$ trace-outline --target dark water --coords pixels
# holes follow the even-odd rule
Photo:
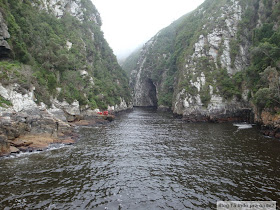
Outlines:
[[[109,125],[97,128],[81,128],[81,138],[77,144],[36,154],[21,155],[13,158],[5,159],[0,159],[0,209],[146,209],[215,209],[217,200],[272,200],[280,202],[280,141],[262,137],[255,128],[239,130],[231,124],[212,124],[204,123],[188,124],[173,118],[168,114],[162,114],[150,109],[136,109],[132,112],[125,114]]]

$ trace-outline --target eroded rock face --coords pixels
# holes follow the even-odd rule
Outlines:
[[[11,49],[7,41],[10,37],[10,35],[8,31],[8,28],[5,22],[2,14],[0,10],[0,58],[8,57],[11,50]]]
[[[256,122],[261,125],[261,130],[262,134],[266,136],[273,137],[280,139],[280,115],[276,113],[272,114],[269,110],[264,110],[260,113],[255,115],[255,122]]]
[[[186,68],[193,66],[195,62],[196,58],[207,57],[215,62],[216,66],[218,61],[219,57],[222,67],[226,68],[228,73],[232,75],[236,72],[242,70],[246,63],[239,60],[247,59],[247,55],[241,52],[248,51],[249,46],[240,46],[240,56],[243,58],[237,58],[236,62],[233,66],[230,54],[230,42],[236,35],[238,28],[239,21],[241,21],[242,9],[238,1],[232,0],[231,6],[230,4],[219,9],[223,11],[219,18],[209,18],[209,25],[216,22],[215,26],[209,29],[210,32],[206,35],[200,35],[198,41],[194,45],[195,50],[191,57],[188,60],[186,64]],[[198,15],[205,12],[203,8],[198,12]],[[223,20],[223,25],[217,20]],[[203,29],[207,28],[208,26],[204,24]],[[220,49],[224,49],[221,52]],[[218,54],[221,53],[221,55]]]
[[[142,50],[141,55],[138,62],[136,70],[132,71],[130,80],[131,86],[133,90],[133,105],[135,106],[144,107],[153,106],[157,106],[157,86],[152,80],[150,77],[152,69],[147,68],[146,58],[147,54],[152,47],[153,49],[153,45],[156,41],[156,37],[152,39],[147,43],[146,44]]]
[[[33,93],[34,89],[30,90],[24,90],[23,93],[17,91],[22,90],[17,84],[12,84],[5,87],[0,84],[0,95],[11,102],[12,106],[0,109],[0,134],[5,137],[0,137],[0,150],[1,148],[0,156],[11,152],[15,152],[19,151],[11,146],[12,150],[10,152],[10,145],[8,141],[14,146],[19,147],[26,147],[26,145],[20,145],[14,141],[21,136],[26,134],[35,135],[41,135],[48,136],[51,138],[55,138],[72,132],[72,128],[66,121],[66,117],[62,115],[63,111],[56,108],[48,110],[46,108],[43,104],[40,106],[35,103],[35,98]]]
[[[71,135],[73,131],[71,126],[69,124],[58,119],[53,115],[49,113],[46,109],[38,107],[37,111],[31,110],[25,110],[18,112],[13,111],[10,109],[0,111],[0,156],[5,155],[11,153],[16,153],[20,151],[27,151],[34,150],[31,148],[46,148],[54,140],[60,138],[64,138]],[[48,138],[51,142],[44,142],[44,144],[38,146],[34,142],[18,139],[22,137],[27,135],[33,135],[39,140],[43,137]]]
[[[33,4],[35,6],[39,6],[40,9],[45,10],[48,12],[53,13],[56,17],[60,18],[67,12],[71,15],[77,18],[78,20],[83,21],[85,17],[85,12],[90,8],[86,8],[82,6],[82,1],[80,0],[70,0],[72,1],[66,0],[42,0],[38,5],[38,3],[34,1]],[[96,13],[91,13],[89,20],[94,22],[99,25],[101,25],[101,20],[100,15],[96,10]]]
[[[157,96],[156,87],[152,80],[148,78],[142,78],[137,84],[138,86],[134,96],[134,100],[133,102],[134,106],[140,106],[147,107],[152,106],[156,107],[157,105]]]
[[[17,91],[19,87],[19,85],[15,83],[16,84],[10,84],[9,86],[5,87],[0,84],[0,95],[11,102],[13,105],[13,107],[14,111],[19,112],[25,110],[33,110],[38,109],[37,104],[33,101],[35,100],[34,93],[34,89],[24,94]]]
[[[108,111],[119,112],[131,109],[133,108],[133,104],[131,103],[128,104],[123,98],[120,98],[120,102],[121,100],[120,104],[116,104],[115,106],[108,106]],[[100,111],[99,109],[97,112]]]
[[[212,72],[219,68],[225,68],[229,77],[230,77],[245,68],[249,61],[248,52],[250,45],[248,41],[244,40],[243,45],[238,45],[239,51],[236,57],[232,61],[231,50],[231,43],[235,41],[237,34],[239,21],[242,19],[242,8],[237,0],[230,0],[232,1],[220,9],[221,13],[217,18],[209,18],[209,25],[203,25],[203,29],[207,29],[208,33],[200,35],[197,41],[194,45],[194,50],[193,54],[187,57],[185,67],[182,71],[183,73],[183,78],[179,78],[179,81],[188,81],[188,91],[185,89],[178,90],[173,105],[173,112],[176,114],[182,115],[186,118],[196,118],[193,116],[198,116],[204,121],[217,117],[226,118],[230,116],[231,113],[235,119],[239,112],[242,119],[242,110],[247,109],[251,106],[248,104],[246,94],[242,94],[242,99],[237,99],[235,96],[227,100],[217,87],[215,79],[209,79],[209,71]],[[195,14],[198,15],[205,12],[203,7]],[[207,62],[208,66],[201,67],[203,62]],[[245,88],[244,93],[248,92]]]
[[[53,108],[48,111],[55,115],[62,120],[65,121],[64,116],[63,118],[61,110],[62,111],[64,112],[64,115],[66,119],[66,121],[70,122],[75,121],[76,117],[80,116],[81,114],[79,103],[78,101],[75,101],[71,104],[70,104],[67,102],[66,101],[60,102],[58,100],[54,100],[52,101],[53,105]]]

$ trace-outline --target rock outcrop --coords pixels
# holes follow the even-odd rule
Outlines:
[[[7,140],[7,139],[6,135],[0,135],[0,156],[2,155],[6,155],[10,154],[11,150],[10,152],[10,146]]]
[[[30,91],[21,89],[18,84],[12,84],[5,87],[0,83],[0,96],[11,102],[11,106],[0,107],[0,156],[14,153],[45,149],[50,143],[63,143],[68,144],[74,142],[76,137],[74,130],[75,124],[70,124],[71,122],[78,121],[82,122],[75,125],[89,125],[99,123],[104,123],[104,120],[111,121],[115,118],[111,115],[107,116],[100,116],[96,113],[100,110],[92,110],[88,109],[82,111],[78,101],[75,101],[71,104],[54,99],[51,107],[49,108],[44,104],[37,105],[35,102],[34,89]],[[122,99],[119,105],[108,107],[110,112],[118,112],[132,108],[131,104],[129,105]],[[19,88],[22,92],[17,92]],[[84,119],[87,120],[85,124]]]
[[[122,98],[120,98],[120,104],[116,104],[115,106],[108,106],[108,111],[115,112],[120,112],[128,110],[133,109],[133,104],[132,102],[128,103]]]
[[[92,13],[92,11],[87,11],[87,8],[86,8],[82,5],[86,3],[81,0],[70,0],[72,1],[66,0],[42,0],[39,2],[34,1],[31,3],[35,6],[37,6],[42,10],[44,10],[53,14],[58,18],[61,18],[66,12],[77,18],[78,20],[83,21],[87,19],[94,22],[98,25],[101,25],[101,19],[100,15],[93,5],[90,5],[93,7],[94,13]],[[85,15],[85,13],[89,13],[90,12],[90,16]]]
[[[7,41],[10,37],[10,35],[8,31],[8,28],[6,24],[2,14],[0,10],[0,58],[7,57],[8,57],[11,50],[11,49]]]
[[[18,86],[17,84],[10,85],[5,87],[0,84],[0,96],[11,102],[12,106],[0,107],[0,127],[1,139],[0,146],[2,149],[0,156],[11,153],[16,153],[20,151],[30,151],[44,148],[55,141],[61,141],[65,139],[70,139],[73,131],[72,127],[67,123],[57,118],[50,112],[46,109],[44,105],[39,106],[34,102],[34,98],[33,91],[29,92],[26,89],[26,94],[24,94],[17,92]],[[19,138],[24,138],[25,135],[30,135],[37,136],[37,142],[40,141],[42,142],[42,137],[48,138],[48,141],[44,143],[45,147],[36,145],[35,142],[25,141],[19,140]]]

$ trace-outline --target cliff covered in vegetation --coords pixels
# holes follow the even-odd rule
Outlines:
[[[254,120],[275,127],[280,127],[279,112],[280,105],[279,84],[280,56],[280,30],[279,26],[280,12],[280,2],[273,0],[207,0],[194,11],[182,17],[156,35],[137,53],[128,58],[123,67],[131,74],[130,84],[133,89],[133,97],[134,105],[141,106],[155,106],[172,109],[173,113],[182,116],[187,121],[212,121],[245,120],[250,119],[250,113],[254,113]],[[264,120],[264,116],[268,119],[275,120]]]
[[[129,88],[128,77],[118,64],[115,56],[105,39],[101,30],[101,18],[95,7],[90,0],[25,0],[21,1],[15,0],[0,0],[0,132],[2,145],[8,145],[6,140],[12,140],[24,133],[42,133],[50,135],[66,132],[70,129],[67,122],[90,116],[100,110],[120,111],[131,107],[131,97]]]
[[[103,34],[100,29],[101,25],[101,19],[98,12],[90,0],[82,0],[68,1],[64,0],[38,1],[36,0],[32,1],[0,0],[1,14],[2,31],[7,29],[2,39],[7,47],[1,47],[1,57],[9,58],[7,61],[1,60],[1,83],[17,83],[28,91],[34,89],[35,96],[38,103],[43,102],[48,105],[52,103],[51,99],[55,98],[61,102],[65,101],[69,103],[77,100],[81,106],[88,106],[93,109],[96,108],[107,109],[108,104],[109,106],[120,104],[123,99],[128,103],[130,100],[130,94],[128,90],[128,79],[118,64],[114,55],[103,36]]]

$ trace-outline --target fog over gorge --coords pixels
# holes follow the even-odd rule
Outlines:
[[[118,1],[112,0],[92,0],[93,4],[97,7],[102,19],[104,35],[106,39],[116,55],[121,60],[125,58],[137,48],[140,47],[160,30],[167,26],[180,17],[197,8],[205,0],[132,0],[122,0]]]

